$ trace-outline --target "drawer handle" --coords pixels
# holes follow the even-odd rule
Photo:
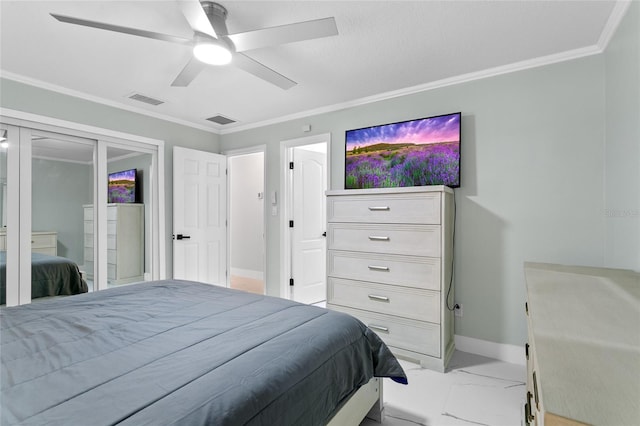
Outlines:
[[[381,266],[372,265],[368,265],[368,269],[372,270],[381,271],[389,271],[389,267]]]
[[[389,329],[386,327],[376,325],[372,324],[370,324],[367,326],[371,329],[387,333],[389,332]]]
[[[390,210],[389,206],[370,206],[369,209],[371,211],[388,211]]]
[[[368,238],[373,241],[389,241],[389,237],[387,236],[378,236],[370,235]]]
[[[536,376],[536,372],[534,370],[533,373],[533,377],[534,395],[534,399],[536,406],[536,410],[539,411],[540,411],[539,402],[538,389]]]
[[[370,299],[378,301],[389,302],[390,299],[388,297],[375,295],[374,294],[370,294],[368,295],[369,299]]]
[[[527,401],[525,405],[525,410],[526,420],[528,424],[532,423],[535,418],[532,412],[532,396],[531,392],[527,392]]]

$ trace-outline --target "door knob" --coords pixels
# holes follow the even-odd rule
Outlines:
[[[189,235],[177,234],[177,240],[188,239],[190,239],[190,236]]]

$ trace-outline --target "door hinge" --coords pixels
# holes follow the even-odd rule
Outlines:
[[[293,161],[289,163],[289,169],[292,170],[294,169],[294,163]]]
[[[294,222],[295,221],[291,220],[289,222],[289,227],[292,228],[294,227]]]
[[[290,286],[294,286],[294,279],[292,278],[290,278],[289,283]]]

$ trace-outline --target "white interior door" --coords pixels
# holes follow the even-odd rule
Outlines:
[[[308,150],[303,147],[293,148],[293,160],[294,164],[292,188],[293,198],[292,202],[294,226],[292,230],[292,251],[291,256],[292,276],[294,283],[292,289],[292,299],[304,303],[315,303],[326,299],[326,237],[325,230],[326,225],[325,192],[327,187],[326,168],[326,153]]]
[[[227,286],[226,269],[227,260],[226,235],[226,157],[222,155],[174,146],[173,155],[174,176],[173,205],[173,275],[175,279],[184,279],[198,281],[223,286]]]

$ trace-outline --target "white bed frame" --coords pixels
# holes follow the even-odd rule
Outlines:
[[[382,388],[383,382],[381,378],[373,377],[367,384],[363,386],[354,394],[349,399],[330,421],[327,426],[358,426],[365,417],[369,418],[381,424],[384,417],[383,407]]]

